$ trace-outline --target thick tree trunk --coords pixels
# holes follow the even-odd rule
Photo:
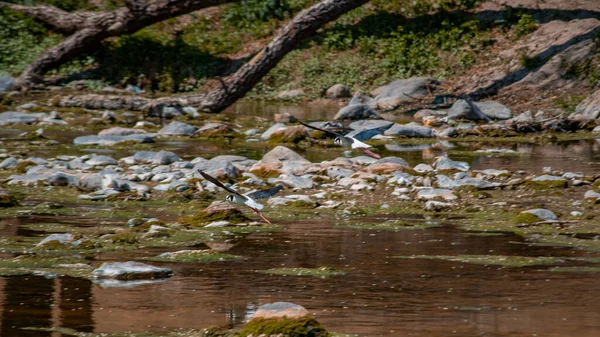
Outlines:
[[[154,23],[170,18],[189,13],[193,11],[226,3],[235,2],[235,0],[154,0],[150,1],[136,0],[125,0],[126,7],[107,12],[93,12],[81,11],[70,13],[51,6],[44,5],[32,7],[0,2],[0,7],[6,7],[29,15],[47,24],[56,31],[68,34],[73,34],[56,46],[50,49],[29,65],[18,81],[21,86],[26,86],[40,79],[47,71],[56,68],[82,54],[99,47],[101,41],[108,37],[134,33],[139,30]]]

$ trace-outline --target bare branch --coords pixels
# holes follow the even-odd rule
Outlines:
[[[72,12],[68,12],[53,6],[48,5],[32,6],[26,6],[4,2],[0,2],[0,8],[8,8],[20,12],[46,24],[54,31],[64,34],[71,34],[83,27],[86,20],[93,13],[84,11]]]

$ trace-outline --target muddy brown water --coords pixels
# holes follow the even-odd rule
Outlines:
[[[60,337],[61,333],[26,330],[21,329],[27,327],[57,327],[97,333],[133,331],[153,331],[158,333],[179,328],[202,328],[227,325],[239,327],[263,304],[278,301],[288,301],[303,305],[330,331],[362,336],[511,336],[574,336],[585,337],[600,336],[600,284],[597,273],[570,272],[552,273],[547,266],[508,268],[436,260],[395,258],[412,255],[457,255],[462,254],[577,257],[591,255],[575,249],[531,246],[515,235],[473,236],[447,224],[423,230],[360,230],[336,227],[336,219],[283,222],[284,230],[270,233],[255,233],[223,246],[231,247],[227,253],[243,256],[241,261],[202,263],[152,263],[174,269],[174,276],[166,281],[132,287],[104,288],[87,280],[68,277],[49,279],[39,276],[0,277],[0,336]],[[413,165],[422,162],[431,162],[435,156],[454,151],[453,159],[468,161],[474,169],[497,168],[539,173],[545,165],[560,170],[592,174],[600,172],[600,144],[596,139],[548,144],[510,143],[440,142],[430,145],[377,147],[382,154],[403,157]],[[269,149],[262,144],[237,149],[225,143],[205,143],[190,147],[188,142],[160,140],[154,147],[174,151],[185,158],[223,154],[241,154],[257,160]],[[332,267],[346,271],[347,275],[325,279],[309,277],[267,275],[256,271],[284,267],[322,267]],[[125,261],[166,251],[149,249],[130,253],[108,253],[95,256],[96,264],[105,261]],[[238,105],[228,112],[234,114],[250,113],[268,118],[274,113],[289,111],[289,106],[256,107]],[[43,236],[42,232],[19,228],[30,221],[12,221],[0,230],[0,235]],[[312,149],[298,151],[313,161],[332,159],[342,155],[341,149]],[[133,150],[78,149],[70,147],[65,154],[83,154],[95,151],[118,157],[133,154]],[[318,119],[332,115],[332,108],[326,111],[301,109],[294,112],[307,119]],[[506,149],[516,151],[519,155],[472,155],[478,149]],[[61,132],[55,136],[67,145],[82,132]],[[0,137],[13,137],[22,131],[3,127]],[[61,223],[60,219],[37,217],[36,222]],[[75,223],[70,217],[64,224]],[[566,261],[558,265],[573,265]]]
[[[452,255],[465,254],[575,257],[587,254],[571,249],[523,245],[519,237],[508,234],[497,236],[471,236],[451,226],[444,225],[426,230],[381,231],[337,228],[331,219],[284,223],[285,231],[252,234],[240,240],[227,253],[245,256],[242,261],[203,263],[152,263],[174,269],[174,276],[165,282],[122,288],[104,288],[82,279],[68,278],[48,279],[36,276],[0,278],[0,336],[59,336],[46,332],[20,330],[21,327],[61,327],[90,332],[163,331],[179,328],[203,328],[216,325],[241,326],[260,304],[286,300],[303,305],[330,331],[363,336],[600,336],[600,283],[595,273],[558,273],[547,271],[548,267],[507,268],[434,260],[394,258],[409,255]],[[327,279],[261,274],[257,270],[285,267],[315,267],[328,266],[347,271],[347,275]],[[135,253],[99,255],[96,260],[126,260],[140,256],[157,254],[158,249]]]

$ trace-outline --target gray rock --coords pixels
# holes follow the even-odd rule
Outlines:
[[[427,201],[425,206],[425,210],[430,211],[436,211],[436,212],[448,210],[452,207],[452,204],[443,202],[430,200],[431,201]]]
[[[384,144],[385,148],[389,151],[398,152],[421,152],[428,149],[432,148],[432,144],[402,144],[404,145],[396,144]]]
[[[326,97],[329,98],[335,99],[336,98],[341,98],[350,97],[350,88],[347,86],[343,84],[335,84],[326,91]]]
[[[28,110],[34,109],[38,107],[38,104],[32,102],[30,103],[26,103],[18,106],[17,109]]]
[[[356,133],[366,129],[371,129],[386,126],[390,124],[391,123],[390,121],[382,120],[361,120],[350,123],[348,126],[354,130],[352,133]]]
[[[484,102],[475,102],[475,105],[488,117],[494,119],[499,119],[504,120],[512,118],[512,111],[501,103],[494,101],[486,101]],[[481,118],[474,113],[468,103],[464,99],[459,99],[453,104],[448,113],[448,117],[451,119],[464,118],[471,120],[480,120]]]
[[[263,158],[259,161],[262,163],[290,162],[305,163],[311,163],[309,161],[298,154],[292,150],[284,146],[277,146],[272,150],[263,156]]]
[[[448,116],[446,115],[449,114],[445,111],[437,110],[426,109],[422,109],[418,111],[413,115],[413,119],[418,122],[422,122],[423,118],[431,116],[440,117]]]
[[[222,221],[216,221],[212,222],[207,225],[206,225],[202,227],[208,228],[212,228],[225,227],[230,225],[231,224],[230,222],[225,220],[220,220]]]
[[[133,134],[144,134],[147,132],[146,131],[139,129],[126,128],[118,127],[115,127],[103,130],[102,130],[97,134],[101,136],[105,135],[120,136],[125,136]]]
[[[478,189],[483,189],[499,185],[497,183],[493,183],[485,180],[482,180],[470,177],[464,177],[454,180],[444,175],[436,175],[437,185],[442,188],[449,189],[454,189],[461,186],[472,186]]]
[[[340,109],[334,117],[334,120],[347,120],[345,119],[353,120],[357,120],[369,118],[381,118],[377,113],[377,112],[367,105],[363,104],[356,104],[354,105],[350,105]]]
[[[219,160],[209,160],[205,162],[194,164],[194,170],[201,170],[206,172],[210,175],[217,177],[225,177],[236,178],[239,176],[237,168],[229,161]]]
[[[597,126],[590,132],[595,133],[600,133],[600,125],[598,126]]]
[[[410,123],[405,125],[396,124],[389,129],[384,132],[384,135],[397,136],[412,137],[429,138],[434,136],[433,129],[428,127],[419,125],[415,123]]]
[[[46,113],[28,113],[12,111],[8,111],[6,112],[0,113],[0,126],[4,125],[13,124],[34,124],[48,117]]]
[[[545,209],[530,209],[532,210],[527,210],[520,213],[528,213],[534,215],[541,220],[557,220],[558,218],[552,211]]]
[[[453,127],[448,127],[446,128],[445,128],[436,132],[435,135],[436,137],[441,138],[449,138],[454,137],[458,134],[456,129]]]
[[[97,155],[99,156],[94,156],[90,159],[85,162],[87,164],[95,166],[118,165],[116,164],[118,164],[117,160],[116,160],[111,157],[103,155]]]
[[[70,169],[83,170],[87,170],[93,168],[93,166],[84,162],[80,159],[79,158],[75,158],[68,163],[68,168]]]
[[[155,141],[153,139],[154,135],[146,134],[131,134],[133,135],[121,136],[100,136],[96,135],[88,136],[81,136],[74,139],[74,145],[92,145],[111,146],[117,144],[121,142],[131,141],[139,143],[152,143]]]
[[[378,160],[373,164],[376,164],[391,163],[403,165],[409,167],[410,167],[409,163],[403,159],[399,157],[391,156],[387,156],[389,157],[385,157]]]
[[[47,179],[47,183],[52,186],[77,186],[79,182],[79,180],[76,176],[67,174],[62,172],[56,172],[48,177]]]
[[[160,165],[168,165],[175,162],[179,161],[180,159],[176,154],[170,151],[161,151],[157,152],[151,151],[137,151],[133,157],[136,163],[138,162],[155,164]]]
[[[591,119],[596,119],[600,117],[600,90],[597,90],[592,94],[585,99],[580,103],[576,106],[575,113],[584,115]]]
[[[197,118],[201,116],[201,115],[194,107],[190,106],[186,106],[182,108],[182,111],[188,115],[193,118]]]
[[[452,190],[446,189],[423,189],[419,191],[417,195],[417,199],[423,199],[428,200],[441,198],[445,200],[455,200],[459,197],[455,195]]]
[[[356,91],[349,103],[348,105],[366,105],[372,108],[372,109],[376,109],[377,108],[377,104],[376,100],[371,97],[364,92],[359,90],[360,91]]]
[[[436,85],[440,85],[440,82],[432,78],[417,77],[413,78],[397,80],[390,83],[380,91],[376,99],[387,97],[396,97],[406,102],[410,102],[417,98],[426,96],[435,90]]]
[[[287,127],[285,124],[281,123],[277,123],[273,125],[262,134],[261,137],[262,140],[268,140],[274,132],[284,129]]]
[[[196,132],[198,128],[192,125],[176,121],[174,121],[157,132],[162,135],[191,135]]]
[[[210,159],[213,161],[225,161],[230,162],[239,170],[243,172],[249,171],[252,166],[258,162],[257,160],[248,159],[248,158],[242,156],[230,155],[221,155]]]
[[[80,180],[79,185],[82,189],[90,191],[94,191],[99,190],[103,188],[102,183],[102,175],[94,173],[92,174],[86,174],[82,176],[81,176]]]
[[[389,184],[394,183],[398,185],[404,186],[408,186],[412,185],[416,177],[412,175],[404,172],[400,172],[396,171],[391,173],[391,177],[388,181]]]
[[[165,278],[171,277],[173,273],[170,268],[161,268],[142,263],[131,261],[126,262],[115,262],[111,263],[107,262],[102,264],[102,266],[94,270],[91,275],[95,279],[106,279],[131,280]]]
[[[541,175],[531,180],[533,181],[565,181],[567,180],[562,177],[558,176],[547,175],[547,174],[545,175]]]
[[[345,178],[352,176],[355,172],[354,170],[337,167],[331,167],[327,169],[327,175],[332,178],[336,179]]]
[[[419,164],[417,164],[413,169],[417,172],[421,173],[425,173],[434,171],[433,167],[427,164],[421,163]]]
[[[447,157],[437,157],[435,161],[434,162],[434,167],[438,170],[451,170],[468,171],[470,168],[469,164],[465,162],[454,161]]]
[[[50,242],[55,241],[59,242],[60,244],[67,245],[75,241],[75,238],[73,234],[69,233],[56,233],[48,236],[39,242],[36,246],[39,247],[44,245]]]
[[[13,175],[8,178],[12,179],[7,183],[10,185],[15,185],[34,186],[43,181],[45,181],[49,178],[47,176],[38,174],[27,174],[25,175]]]
[[[3,170],[12,169],[18,166],[19,162],[16,158],[12,157],[9,157],[5,159],[0,163],[0,169]]]
[[[1,77],[0,75],[0,93],[4,92],[8,92],[12,90],[15,86],[16,84],[16,80],[10,76],[6,76],[2,75]]]
[[[292,188],[307,189],[311,189],[314,185],[313,180],[309,178],[292,175],[282,175],[280,179],[278,181],[283,183],[286,185],[290,186]]]
[[[596,192],[592,190],[587,190],[584,195],[584,199],[600,199],[600,193]]]

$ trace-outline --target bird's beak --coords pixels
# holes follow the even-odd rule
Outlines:
[[[379,159],[382,157],[380,155],[373,152],[365,148],[359,147],[359,149],[366,153],[368,155],[374,158]]]
[[[254,212],[262,218],[266,223],[271,224],[271,222],[262,215],[257,209],[253,208],[252,208]]]

